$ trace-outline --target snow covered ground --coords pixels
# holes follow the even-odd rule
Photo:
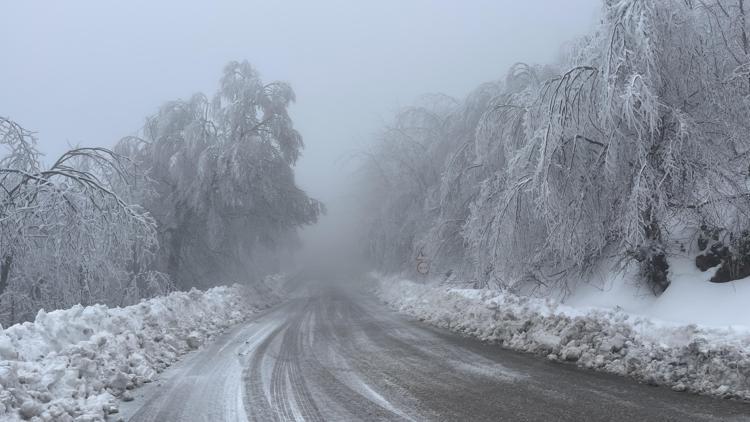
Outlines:
[[[632,377],[646,383],[668,386],[677,391],[687,391],[730,398],[750,399],[750,327],[744,324],[749,313],[746,304],[742,307],[742,298],[750,298],[749,286],[728,284],[718,285],[699,281],[692,277],[675,277],[677,281],[659,298],[629,298],[635,291],[621,280],[609,280],[606,289],[574,292],[566,305],[556,301],[521,296],[497,290],[477,289],[458,289],[427,283],[418,283],[395,276],[374,275],[379,279],[378,296],[397,310],[434,325],[496,343],[511,349],[538,354],[555,361],[566,361],[582,367]],[[726,289],[739,289],[743,291],[729,295]],[[619,303],[630,308],[627,312]]]
[[[251,286],[216,287],[206,291],[175,292],[167,296],[147,300],[135,305],[121,308],[98,305],[85,307],[79,306],[47,313],[40,311],[34,322],[15,325],[0,331],[0,420],[76,421],[117,420],[119,399],[127,400],[131,398],[129,390],[153,380],[156,375],[189,351],[197,348],[229,327],[246,319],[255,312],[280,301],[274,285],[280,281],[273,277],[260,284]]]
[[[708,281],[714,276],[718,266],[703,273],[697,269],[693,260],[683,256],[669,258],[671,286],[657,298],[647,288],[639,287],[634,273],[618,273],[610,271],[605,264],[600,272],[591,275],[587,283],[578,283],[564,300],[566,304],[577,307],[619,308],[630,313],[678,323],[715,327],[724,327],[733,326],[750,327],[750,279],[744,279],[723,283],[712,283]]]

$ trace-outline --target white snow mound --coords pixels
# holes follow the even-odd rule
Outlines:
[[[79,305],[69,309],[50,312],[39,311],[35,321],[15,325],[0,331],[0,420],[67,421],[83,421],[116,420],[119,399],[126,391],[153,380],[162,371],[185,353],[196,348],[229,327],[246,319],[254,312],[278,302],[278,296],[265,285],[250,287],[235,285],[231,287],[216,287],[206,291],[177,292],[123,308],[98,305],[84,307]]]
[[[729,398],[750,400],[750,328],[739,326],[720,328],[670,322],[630,314],[618,309],[574,308],[555,301],[520,296],[503,291],[483,289],[456,289],[417,283],[397,277],[375,275],[380,284],[377,293],[382,300],[397,310],[431,324],[501,345],[514,350],[539,354],[551,360],[570,362],[582,367],[630,377],[646,383],[669,386],[676,391],[686,391]]]

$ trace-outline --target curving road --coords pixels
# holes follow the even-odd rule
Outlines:
[[[370,298],[342,288],[321,285],[275,309],[223,335],[215,342],[190,356],[163,374],[162,380],[139,389],[135,402],[123,403],[123,417],[132,421],[399,421],[583,421],[587,420],[608,421],[677,421],[750,420],[750,405],[674,392],[668,389],[642,385],[626,379],[577,369],[568,365],[550,363],[532,356],[518,354],[425,326],[390,312]]]

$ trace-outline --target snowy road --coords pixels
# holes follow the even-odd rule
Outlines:
[[[315,293],[293,299],[284,305],[226,333],[213,343],[164,373],[162,379],[139,390],[135,401],[123,405],[123,416],[132,421],[329,421],[425,420],[456,421],[509,420],[539,421],[622,420],[750,420],[750,405],[673,392],[667,389],[642,385],[618,377],[579,370],[571,366],[550,363],[535,357],[514,353],[427,327],[391,313],[368,297],[341,288],[321,287]]]

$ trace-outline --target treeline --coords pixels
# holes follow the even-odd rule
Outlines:
[[[367,253],[374,265],[384,271],[414,270],[416,257],[421,254],[430,260],[432,274],[445,274],[483,286],[522,287],[560,287],[601,266],[637,268],[640,279],[657,295],[670,285],[669,256],[694,252],[700,269],[721,266],[713,281],[725,281],[750,275],[748,162],[750,127],[750,50],[744,0],[604,0],[600,26],[565,49],[559,62],[543,66],[516,63],[503,81],[482,84],[463,103],[444,96],[428,96],[397,114],[366,156],[362,186],[366,203]]]
[[[131,304],[142,298],[193,286],[205,287],[221,282],[250,280],[278,269],[278,254],[297,245],[297,227],[315,222],[324,208],[295,185],[293,167],[303,147],[301,135],[295,130],[286,109],[295,99],[292,89],[282,82],[263,83],[258,74],[247,62],[227,64],[218,90],[212,98],[199,93],[187,101],[166,102],[146,123],[139,136],[122,138],[113,148],[72,148],[50,166],[45,168],[33,133],[7,118],[0,118],[0,146],[5,154],[0,161],[0,322],[6,324],[31,319],[39,308],[56,309],[79,303]]]

